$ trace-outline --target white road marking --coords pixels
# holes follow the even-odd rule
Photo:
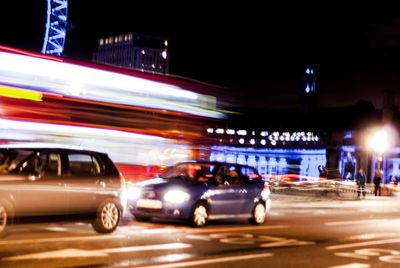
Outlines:
[[[270,216],[279,216],[284,215],[284,213],[280,213],[275,211],[272,211],[268,213]]]
[[[155,265],[149,266],[141,266],[144,268],[144,267],[149,268],[175,268],[182,267],[195,266],[209,264],[225,262],[239,261],[257,258],[261,258],[270,257],[274,255],[271,253],[262,253],[260,254],[253,254],[237,256],[225,257],[216,258],[212,259],[200,260],[194,261],[180,262],[168,264]]]
[[[86,241],[90,240],[121,239],[125,238],[127,236],[120,234],[113,234],[111,235],[105,235],[85,236],[63,237],[46,238],[38,239],[34,239],[12,240],[6,240],[0,241],[0,246],[5,245],[13,245],[28,244],[47,243],[56,242],[60,242],[79,241],[86,240]]]
[[[367,268],[371,266],[369,264],[357,263],[351,263],[349,264],[348,264],[336,266],[328,267],[331,268]]]
[[[142,226],[126,225],[128,226],[119,226],[117,230],[125,230],[123,229],[127,230],[125,229],[132,230],[143,230],[148,229],[148,227]]]
[[[327,214],[327,212],[323,210],[316,210],[312,213],[315,215],[323,215]]]
[[[162,233],[166,233],[181,232],[181,230],[172,228],[159,228],[157,229],[149,229],[141,230],[140,233],[143,234],[153,234]]]
[[[389,219],[372,219],[370,220],[366,220],[348,221],[328,222],[325,223],[326,226],[330,226],[347,225],[351,225],[368,224],[372,224],[381,223],[389,221]]]
[[[206,241],[210,241],[212,240],[211,237],[210,237],[206,235],[187,235],[186,238],[189,239],[199,240]]]
[[[66,258],[93,257],[108,257],[112,253],[124,253],[129,252],[148,251],[152,251],[178,249],[188,248],[192,245],[183,243],[170,243],[168,244],[149,245],[141,246],[136,246],[115,248],[111,248],[96,250],[82,250],[71,248],[73,249],[66,249],[29,254],[20,255],[3,258],[2,260],[7,261],[15,261],[26,260],[43,259]]]
[[[149,245],[143,246],[136,246],[117,248],[111,248],[98,250],[105,253],[120,253],[131,252],[142,251],[163,250],[168,250],[177,249],[190,248],[191,246],[190,244],[180,243],[172,243],[168,244]]]
[[[368,259],[368,256],[364,256],[353,252],[339,252],[334,254],[335,256],[351,258],[354,258],[366,260]]]
[[[380,238],[389,237],[396,237],[399,235],[396,233],[369,233],[371,234],[367,234],[355,235],[344,238],[343,240],[367,240]]]
[[[60,227],[44,227],[43,229],[48,231],[59,232],[65,232],[69,229],[66,228]]]
[[[281,247],[285,246],[286,247],[297,246],[301,246],[312,245],[317,244],[313,241],[304,241],[293,239],[285,239],[285,240],[267,243],[261,244],[260,247],[267,248],[277,247]]]
[[[217,228],[202,229],[198,230],[189,229],[186,231],[194,230],[190,232],[192,233],[213,233],[223,232],[240,231],[249,230],[253,231],[269,229],[275,229],[286,228],[289,226],[287,225],[273,225],[269,226],[257,226],[237,227]]]
[[[349,248],[376,245],[388,244],[395,243],[400,243],[400,238],[395,238],[393,239],[378,240],[374,241],[362,242],[347,244],[331,246],[326,247],[327,250],[333,250]]]
[[[85,257],[106,257],[109,255],[108,254],[97,251],[88,250],[70,249],[64,249],[62,250],[50,251],[38,253],[20,255],[9,257],[4,258],[1,260],[8,261],[17,261],[26,260],[39,259],[37,260],[44,259],[65,258],[69,258],[76,257],[74,258]]]

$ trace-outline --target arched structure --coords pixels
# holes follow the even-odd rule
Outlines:
[[[64,45],[66,36],[67,14],[68,0],[47,0],[47,15],[45,35],[43,44],[42,53],[45,54],[58,55],[58,56],[62,55],[64,49]]]

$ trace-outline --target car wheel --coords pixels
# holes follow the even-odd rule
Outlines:
[[[151,217],[138,215],[136,214],[134,214],[135,220],[139,222],[147,222],[151,220]]]
[[[92,225],[95,231],[99,232],[100,233],[110,233],[114,231],[117,227],[121,218],[121,210],[120,210],[117,202],[111,199],[105,200],[107,201],[102,202],[98,209],[96,216],[96,218],[93,222]]]
[[[262,202],[258,202],[255,206],[252,212],[252,216],[249,220],[250,223],[258,225],[264,223],[266,217],[265,206]]]
[[[191,220],[191,224],[196,227],[201,227],[207,224],[208,218],[208,210],[207,206],[203,203],[200,203],[196,204],[193,210]]]
[[[8,228],[12,220],[12,208],[10,204],[6,201],[2,200],[1,202],[0,200],[0,236],[3,236],[7,234]]]

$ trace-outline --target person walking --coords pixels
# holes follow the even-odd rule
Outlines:
[[[373,181],[374,185],[374,192],[375,196],[381,195],[381,186],[382,176],[380,171],[376,171],[375,174]]]
[[[363,196],[364,198],[366,194],[365,189],[366,177],[362,167],[360,167],[359,170],[356,175],[355,180],[356,178],[357,187],[358,197],[360,197],[362,191]]]

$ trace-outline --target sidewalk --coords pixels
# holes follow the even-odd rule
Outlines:
[[[342,186],[334,188],[314,187],[300,187],[292,186],[288,187],[284,186],[278,187],[271,187],[272,195],[275,198],[281,199],[282,198],[297,198],[301,200],[308,200],[312,201],[319,200],[358,200],[358,191],[356,186],[348,186]],[[366,194],[365,196],[370,199],[372,197],[377,199],[382,198],[390,198],[395,196],[398,192],[393,192],[384,187],[381,188],[381,196],[374,196],[374,184],[367,184],[365,190]],[[362,193],[360,199],[362,199],[363,197]]]

